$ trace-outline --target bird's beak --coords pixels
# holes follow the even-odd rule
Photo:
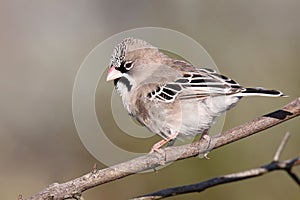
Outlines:
[[[107,74],[106,81],[109,81],[114,80],[118,78],[122,77],[122,73],[120,71],[116,70],[114,66],[111,66]]]

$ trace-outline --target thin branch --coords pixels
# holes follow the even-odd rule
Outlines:
[[[273,161],[278,161],[281,154],[290,136],[290,134],[291,133],[287,132],[282,140],[280,145],[277,150],[274,156]]]
[[[300,179],[295,173],[291,171],[292,167],[291,168],[286,170],[287,172],[294,181],[299,185],[300,185]],[[295,166],[296,164],[299,165],[300,165],[300,160],[298,159],[299,160],[295,162]]]
[[[171,188],[166,189],[149,194],[134,198],[131,200],[153,200],[162,199],[167,197],[190,193],[195,192],[199,192],[203,191],[208,188],[223,184],[234,182],[246,179],[257,177],[276,170],[283,170],[287,171],[291,167],[293,167],[300,164],[300,156],[293,159],[280,162],[276,162],[272,161],[272,162],[264,166],[257,168],[237,173],[230,174],[213,178],[199,183],[188,185]],[[295,177],[299,180],[297,176]]]
[[[281,109],[263,116],[259,118],[222,133],[219,137],[213,138],[208,142],[207,140],[201,140],[191,144],[166,148],[159,152],[145,155],[101,170],[96,170],[73,180],[61,184],[55,183],[49,186],[34,196],[27,198],[27,200],[45,200],[49,199],[54,200],[59,200],[77,197],[80,197],[83,192],[89,189],[105,183],[144,171],[155,168],[158,166],[178,160],[184,159],[206,153],[207,151],[207,147],[213,145],[211,150],[244,138],[291,119],[299,115],[300,115],[300,98],[298,98],[288,104]]]
[[[300,156],[293,159],[280,162],[278,159],[284,148],[290,135],[287,131],[277,150],[272,162],[268,164],[261,167],[241,172],[225,175],[217,177],[201,182],[194,184],[187,185],[176,187],[166,189],[131,199],[134,200],[153,200],[162,199],[167,197],[196,192],[201,192],[209,188],[219,185],[238,181],[251,178],[257,177],[276,170],[283,170],[287,172],[296,183],[300,186],[299,179],[296,174],[292,173],[292,168],[297,165],[300,165]]]

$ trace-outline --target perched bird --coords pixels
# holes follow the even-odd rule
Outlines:
[[[197,68],[191,64],[185,61],[172,58],[166,55],[156,47],[140,39],[130,38],[124,38],[114,49],[110,59],[110,66],[107,76],[107,81],[114,80],[114,84],[121,97],[125,108],[131,116],[135,118],[139,123],[146,127],[152,132],[160,135],[163,139],[159,142],[155,144],[150,152],[156,151],[166,143],[178,137],[189,136],[194,136],[205,133],[212,125],[217,117],[234,106],[244,96],[260,96],[279,97],[285,95],[277,90],[269,90],[262,88],[247,88],[243,87],[233,80],[211,69],[203,68]]]

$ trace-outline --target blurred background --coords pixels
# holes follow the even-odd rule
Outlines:
[[[77,71],[87,54],[99,43],[112,35],[132,28],[150,26],[170,28],[188,35],[203,45],[216,63],[220,71],[247,86],[261,86],[278,89],[288,94],[290,98],[245,98],[232,110],[228,112],[224,129],[226,130],[274,110],[299,97],[300,49],[300,2],[295,0],[281,1],[277,0],[247,1],[230,0],[217,2],[192,0],[184,1],[175,0],[155,1],[130,0],[126,1],[101,0],[71,1],[64,0],[40,1],[35,0],[19,1],[13,0],[9,1],[1,0],[0,5],[0,58],[0,90],[1,94],[0,115],[0,189],[1,199],[17,199],[19,193],[28,198],[53,182],[64,182],[90,172],[95,162],[100,169],[106,167],[91,156],[81,142],[75,128],[72,115],[72,88]],[[169,187],[193,183],[224,174],[236,172],[260,166],[269,162],[272,158],[285,132],[289,131],[292,136],[280,159],[288,159],[299,155],[300,148],[299,119],[294,119],[243,140],[216,150],[210,153],[210,160],[193,158],[175,163],[155,173],[139,174],[109,183],[84,192],[84,199],[125,199]],[[262,177],[219,186],[200,193],[174,197],[169,199],[218,199],[225,198],[234,200],[241,199],[295,199],[300,196],[299,187],[283,172],[275,172]],[[115,131],[111,131],[111,139],[117,144],[126,148],[126,144],[135,145],[136,149],[146,145],[148,150],[159,137],[149,141],[130,143],[127,138],[113,136]],[[97,108],[101,108],[101,99],[97,93]],[[108,88],[112,90],[112,85],[108,84]],[[300,174],[299,166],[296,172]]]

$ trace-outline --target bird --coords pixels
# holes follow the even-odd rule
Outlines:
[[[111,55],[106,80],[113,81],[116,89],[120,95],[124,106],[128,113],[142,125],[152,132],[162,137],[162,140],[154,144],[150,152],[151,153],[159,151],[166,143],[169,143],[180,137],[188,137],[202,135],[206,134],[215,121],[218,116],[235,106],[240,99],[245,96],[255,96],[278,97],[286,96],[281,91],[273,89],[267,89],[260,87],[249,88],[242,86],[227,76],[217,73],[214,69],[196,67],[187,61],[170,57],[158,48],[143,40],[138,38],[129,37],[124,39],[115,46]]]

